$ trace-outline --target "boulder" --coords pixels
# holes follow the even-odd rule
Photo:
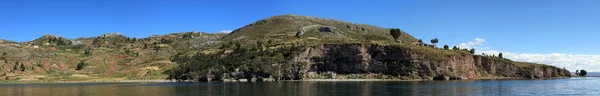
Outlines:
[[[439,75],[434,77],[433,76],[433,80],[450,80],[450,77],[449,76]]]
[[[335,30],[336,29],[332,27],[328,27],[324,26],[326,27],[320,27],[318,30],[321,32],[334,32]]]

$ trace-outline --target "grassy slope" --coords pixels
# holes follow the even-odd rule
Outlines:
[[[1,56],[7,58],[8,62],[4,63],[5,60],[0,60],[0,80],[12,79],[8,81],[21,80],[63,81],[78,80],[76,81],[84,80],[103,81],[137,79],[163,79],[167,77],[161,72],[176,65],[169,59],[174,55],[180,52],[194,49],[197,47],[202,47],[210,44],[206,42],[216,41],[225,35],[223,34],[189,33],[176,33],[146,38],[138,38],[134,41],[130,38],[122,36],[105,37],[80,38],[72,41],[81,42],[82,46],[70,44],[64,45],[57,44],[48,38],[61,38],[61,43],[67,42],[71,42],[70,40],[60,37],[47,35],[35,40],[28,42],[12,42],[6,41],[0,42],[4,46],[0,46],[0,53],[7,53],[7,56]],[[74,70],[81,61],[85,61],[85,66],[83,70]],[[84,55],[85,50],[93,51],[91,55]],[[20,65],[23,65],[25,71],[21,71]],[[156,46],[160,46],[160,50],[156,52]],[[17,70],[13,70],[14,66],[18,66]],[[95,45],[94,41],[99,43]],[[168,43],[162,41],[169,41]],[[182,37],[189,36],[186,38]]]
[[[23,42],[21,43],[3,40],[0,44],[11,45],[10,46],[0,46],[0,52],[5,52],[9,54],[5,57],[9,60],[8,63],[0,62],[0,77],[5,73],[10,73],[11,69],[15,66],[17,61],[22,62],[25,67],[30,68],[23,72],[16,71],[17,76],[36,75],[42,75],[48,77],[34,77],[43,80],[96,80],[105,78],[128,79],[162,79],[166,77],[161,71],[167,70],[177,65],[170,61],[175,54],[186,54],[190,56],[200,53],[211,53],[222,52],[226,53],[234,51],[233,42],[240,43],[242,47],[249,47],[256,46],[258,41],[264,42],[271,41],[274,43],[266,44],[264,50],[284,50],[281,48],[288,48],[294,44],[302,44],[306,46],[311,46],[323,44],[343,44],[356,43],[363,44],[367,43],[374,44],[390,44],[395,46],[395,43],[389,33],[389,29],[368,25],[351,23],[342,21],[304,16],[284,15],[272,17],[258,21],[238,29],[229,34],[182,33],[176,33],[145,38],[135,38],[139,41],[130,42],[130,38],[122,36],[107,38],[94,37],[90,38],[81,38],[74,40],[82,43],[86,46],[81,49],[76,49],[71,45],[57,45],[56,42],[49,42],[48,36],[45,36],[40,39],[29,42]],[[420,54],[424,54],[437,60],[443,60],[450,56],[463,56],[470,53],[456,50],[443,50],[426,47],[415,47],[416,52]],[[312,25],[318,25],[318,27],[306,30],[304,34],[299,37],[295,36],[298,30],[303,27]],[[405,43],[410,43],[418,40],[406,33],[399,38]],[[74,70],[76,66],[80,61],[84,61],[88,65],[82,70]],[[333,32],[321,32],[316,28],[320,27],[331,27],[336,30]],[[546,65],[516,62],[517,66],[548,66]],[[93,55],[87,56],[83,54],[87,48],[93,51]],[[154,46],[161,46],[160,51],[156,52]],[[160,69],[153,71],[148,72],[148,69],[154,70],[156,66]],[[226,44],[230,46],[227,48],[221,48]],[[68,42],[60,38],[59,42]],[[191,35],[191,38],[183,38]],[[148,48],[142,47],[146,44]],[[399,45],[405,47],[410,45]],[[39,48],[32,48],[39,45]],[[52,43],[49,45],[44,45],[47,43]],[[11,46],[15,44],[18,44],[18,46]],[[165,40],[170,42],[164,43]]]
[[[284,15],[280,15],[257,21],[241,28],[235,30],[230,34],[223,38],[224,41],[255,42],[256,41],[266,41],[271,40],[275,42],[300,42],[304,41],[309,42],[324,42],[344,40],[345,41],[388,41],[393,38],[389,35],[389,29],[363,24],[355,24],[347,22],[329,19],[311,17],[307,16]],[[299,38],[295,36],[299,29],[306,26],[310,26],[311,25],[319,25],[315,28],[311,28],[307,30]],[[418,40],[406,33],[405,32],[400,38],[403,42],[414,42]],[[335,32],[319,32],[318,27],[335,27]]]

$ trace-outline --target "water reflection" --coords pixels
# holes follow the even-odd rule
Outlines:
[[[5,96],[171,96],[175,95],[182,96],[194,95],[211,96],[292,96],[308,96],[323,95],[352,96],[415,96],[430,95],[461,96],[466,95],[470,96],[475,95],[482,95],[486,96],[491,95],[591,95],[599,95],[596,82],[600,81],[598,78],[591,78],[581,79],[575,78],[573,79],[535,80],[473,80],[451,81],[435,81],[395,82],[385,81],[363,82],[304,82],[300,81],[294,82],[264,82],[242,83],[92,83],[70,84],[0,84],[0,95]]]
[[[0,95],[5,96],[124,96],[137,96],[135,95],[144,96],[167,96],[172,94],[176,91],[171,87],[151,86],[138,86],[138,84],[118,83],[104,83],[102,84],[8,84],[0,85]]]

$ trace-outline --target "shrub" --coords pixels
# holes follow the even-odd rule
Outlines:
[[[580,76],[586,76],[587,75],[587,71],[583,70],[580,70],[579,75]]]
[[[84,61],[80,61],[82,62],[78,63],[75,70],[81,70],[87,65]]]

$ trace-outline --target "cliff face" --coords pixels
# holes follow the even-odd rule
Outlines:
[[[309,48],[294,59],[297,61],[310,63],[307,72],[316,73],[329,73],[334,72],[338,74],[372,74],[389,75],[407,77],[414,79],[471,79],[501,77],[535,78],[570,77],[569,71],[552,66],[511,61],[499,58],[481,56],[453,50],[445,50],[428,48],[432,50],[422,50],[417,46],[402,47],[400,46],[386,46],[363,44],[336,44],[332,45],[325,45]],[[441,51],[449,51],[444,53],[442,52],[433,54],[429,51]]]

